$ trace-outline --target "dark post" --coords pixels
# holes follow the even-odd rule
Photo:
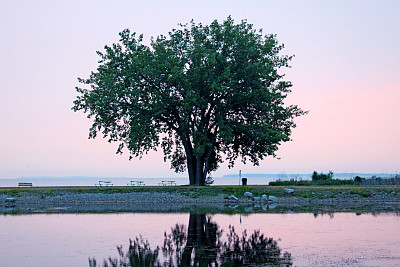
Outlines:
[[[242,178],[242,185],[245,186],[247,185],[247,178]]]

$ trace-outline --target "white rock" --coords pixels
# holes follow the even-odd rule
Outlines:
[[[233,195],[232,195],[228,197],[230,199],[228,200],[238,201],[238,198]]]
[[[294,189],[284,188],[284,192],[288,194],[292,194],[294,191]]]
[[[267,202],[268,200],[268,198],[266,194],[264,194],[261,196],[261,200]]]
[[[279,199],[277,197],[270,195],[268,198],[269,201],[276,201]]]
[[[253,193],[249,192],[245,192],[243,196],[247,198],[253,198],[254,197]]]

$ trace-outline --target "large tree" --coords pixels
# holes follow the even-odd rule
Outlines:
[[[282,142],[289,141],[291,132],[295,125],[292,119],[306,113],[294,105],[284,106],[284,100],[290,91],[291,83],[282,80],[283,75],[277,72],[280,67],[288,67],[288,61],[293,57],[279,54],[283,47],[272,34],[264,35],[245,20],[237,24],[229,17],[220,24],[216,20],[209,25],[196,24],[193,21],[169,32],[168,36],[160,35],[148,45],[143,44],[143,35],[136,36],[127,29],[120,33],[120,41],[110,46],[105,46],[105,52],[97,52],[100,57],[98,68],[86,79],[78,79],[86,88],[76,88],[79,95],[74,102],[73,111],[83,110],[94,121],[89,133],[89,138],[95,138],[98,132],[110,141],[119,143],[118,153],[122,153],[125,146],[130,152],[131,156],[140,157],[151,149],[163,148],[165,160],[171,160],[171,167],[177,172],[188,170],[190,185],[204,185],[207,174],[217,169],[224,156],[231,168],[239,156],[244,163],[248,159],[256,166],[264,157],[273,156]]]

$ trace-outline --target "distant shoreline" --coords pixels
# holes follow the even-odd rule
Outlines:
[[[101,176],[83,176],[79,175],[75,176],[66,176],[32,176],[9,178],[0,178],[0,180],[3,179],[7,180],[8,179],[69,179],[67,178],[74,179],[140,179],[144,180],[149,179],[189,179],[185,177],[135,177],[117,176],[113,177]],[[256,173],[243,173],[240,175],[244,178],[283,178],[287,179],[294,178],[307,178],[311,179],[312,173]],[[397,173],[368,173],[352,172],[350,173],[334,173],[334,178],[352,178],[356,176],[364,177],[365,178],[375,176],[385,178],[394,176],[399,174]],[[227,174],[214,178],[216,179],[231,178],[235,178],[239,179],[239,174]]]
[[[170,181],[174,181],[175,184],[183,186],[188,184],[188,178],[168,178],[164,177],[152,178],[140,178],[118,177],[88,177],[78,176],[72,177],[65,176],[67,177],[36,176],[38,177],[28,177],[8,179],[0,179],[0,188],[11,187],[18,187],[18,183],[23,182],[30,182],[36,187],[40,186],[47,187],[70,186],[93,186],[100,181],[109,181],[115,186],[127,186],[127,184],[131,184],[131,181],[140,181],[147,186],[158,186],[161,182],[166,180]],[[302,181],[311,180],[311,177],[289,177],[277,176],[273,177],[274,174],[270,174],[272,177],[256,177],[262,174],[254,174],[254,177],[245,175],[242,175],[242,178],[247,178],[247,185],[267,185],[271,182],[278,181],[278,180],[283,181],[294,179],[296,181]],[[236,186],[242,183],[238,175],[236,176],[232,175],[232,177],[228,176],[222,177],[214,177],[214,186],[230,186],[228,185]],[[342,180],[353,179],[342,175],[349,175],[349,173],[344,174],[334,174],[334,178]],[[388,174],[383,180],[393,176]],[[365,175],[361,175],[362,178],[366,178]]]
[[[291,173],[269,174],[264,174],[251,173],[247,174],[242,174],[242,177],[253,178],[280,178],[284,179],[299,178],[306,178],[311,179],[312,175],[312,173],[303,174],[295,173]],[[384,178],[391,177],[399,174],[395,173],[334,173],[334,178],[354,178],[355,176],[359,176],[365,178],[369,178],[373,176],[381,177]],[[226,175],[223,175],[222,178],[229,178],[238,177],[238,174],[230,174]]]

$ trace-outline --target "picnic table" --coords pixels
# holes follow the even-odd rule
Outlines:
[[[96,183],[95,186],[99,186],[100,187],[104,186],[109,187],[107,186],[112,186],[114,185],[110,182],[112,181],[99,181],[97,185]]]
[[[144,181],[130,181],[131,182],[126,185],[130,186],[145,186]]]
[[[176,186],[176,182],[171,180],[164,180],[166,181],[162,181],[162,182],[158,184],[161,186],[174,186],[172,185]]]

